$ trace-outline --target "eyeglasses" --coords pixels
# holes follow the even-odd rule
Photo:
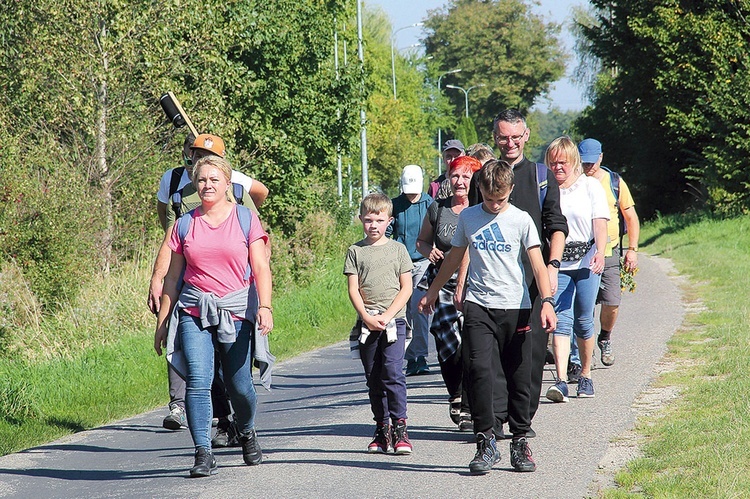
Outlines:
[[[496,135],[495,140],[498,145],[506,145],[511,141],[517,144],[522,140],[525,135],[525,132],[519,135],[509,136],[500,136]]]

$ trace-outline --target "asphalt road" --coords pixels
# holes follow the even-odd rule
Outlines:
[[[343,342],[279,364],[274,375],[274,389],[270,394],[259,388],[260,409],[256,421],[265,461],[259,467],[244,466],[239,448],[217,450],[219,473],[211,478],[187,479],[193,458],[192,442],[187,431],[172,432],[162,429],[163,408],[15,454],[0,458],[0,497],[58,498],[165,497],[448,497],[571,498],[587,496],[609,442],[634,425],[634,400],[653,378],[655,365],[666,350],[665,343],[682,322],[684,312],[680,291],[668,275],[668,262],[641,256],[637,293],[625,295],[617,327],[612,339],[617,363],[608,369],[599,364],[592,374],[597,397],[577,400],[574,396],[568,404],[553,404],[543,400],[533,424],[538,436],[530,441],[538,471],[524,474],[512,472],[508,459],[508,442],[499,442],[503,460],[486,476],[470,476],[467,466],[475,451],[472,434],[458,432],[449,420],[447,400],[433,352],[430,359],[433,374],[408,378],[409,433],[415,449],[411,456],[371,455],[365,451],[373,430],[360,362],[349,359],[348,344]],[[551,371],[546,371],[543,393],[552,382]]]

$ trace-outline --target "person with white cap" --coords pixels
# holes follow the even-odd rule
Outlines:
[[[620,257],[624,256],[622,264],[626,271],[634,271],[638,265],[638,248],[640,225],[633,198],[627,185],[620,175],[602,166],[603,155],[601,142],[592,138],[586,138],[578,144],[584,173],[599,180],[604,189],[610,211],[610,219],[608,223],[608,239],[605,251],[605,266],[597,299],[597,304],[601,304],[600,319],[600,332],[596,341],[601,353],[601,362],[606,366],[612,366],[615,360],[611,344],[611,334],[617,318],[621,297]],[[628,237],[628,248],[621,248],[622,236],[626,232]]]
[[[417,251],[416,244],[423,220],[433,200],[431,196],[424,192],[424,182],[423,171],[420,166],[412,164],[404,166],[400,180],[401,194],[392,200],[393,204],[393,217],[391,237],[405,245],[414,265],[412,272],[413,294],[407,305],[406,315],[407,323],[412,328],[412,339],[405,353],[406,367],[406,376],[429,374],[430,372],[427,360],[428,354],[428,337],[430,321],[430,317],[418,312],[416,307],[425,292],[417,287],[431,262]]]

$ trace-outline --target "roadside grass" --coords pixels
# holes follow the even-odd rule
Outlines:
[[[689,295],[696,297],[704,306],[687,316],[686,321],[669,343],[668,357],[677,367],[656,380],[660,386],[676,386],[679,390],[679,396],[656,413],[637,421],[636,430],[645,437],[643,456],[630,462],[615,478],[620,488],[604,492],[604,497],[748,497],[750,489],[750,335],[750,318],[748,314],[748,290],[750,286],[750,220],[746,217],[718,221],[705,215],[697,217],[680,216],[661,218],[644,226],[641,236],[642,246],[646,253],[671,259],[679,273],[689,278]]]
[[[148,312],[145,301],[152,261],[150,255],[86,287],[79,300],[54,316],[45,318],[39,327],[19,332],[10,349],[0,360],[0,456],[42,444],[69,434],[147,411],[169,402],[165,360],[153,351],[154,317]],[[271,349],[280,361],[315,348],[346,340],[355,316],[348,299],[343,271],[344,253],[339,258],[333,257],[324,260],[304,287],[289,286],[274,291],[275,328],[271,335]]]

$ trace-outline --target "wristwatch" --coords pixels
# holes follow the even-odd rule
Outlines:
[[[554,308],[556,304],[554,298],[555,297],[550,296],[548,297],[546,297],[541,300],[542,304],[544,303],[548,303],[552,305],[553,309]]]
[[[550,265],[557,269],[559,269],[561,265],[561,263],[559,260],[555,259],[549,261],[548,265]]]

